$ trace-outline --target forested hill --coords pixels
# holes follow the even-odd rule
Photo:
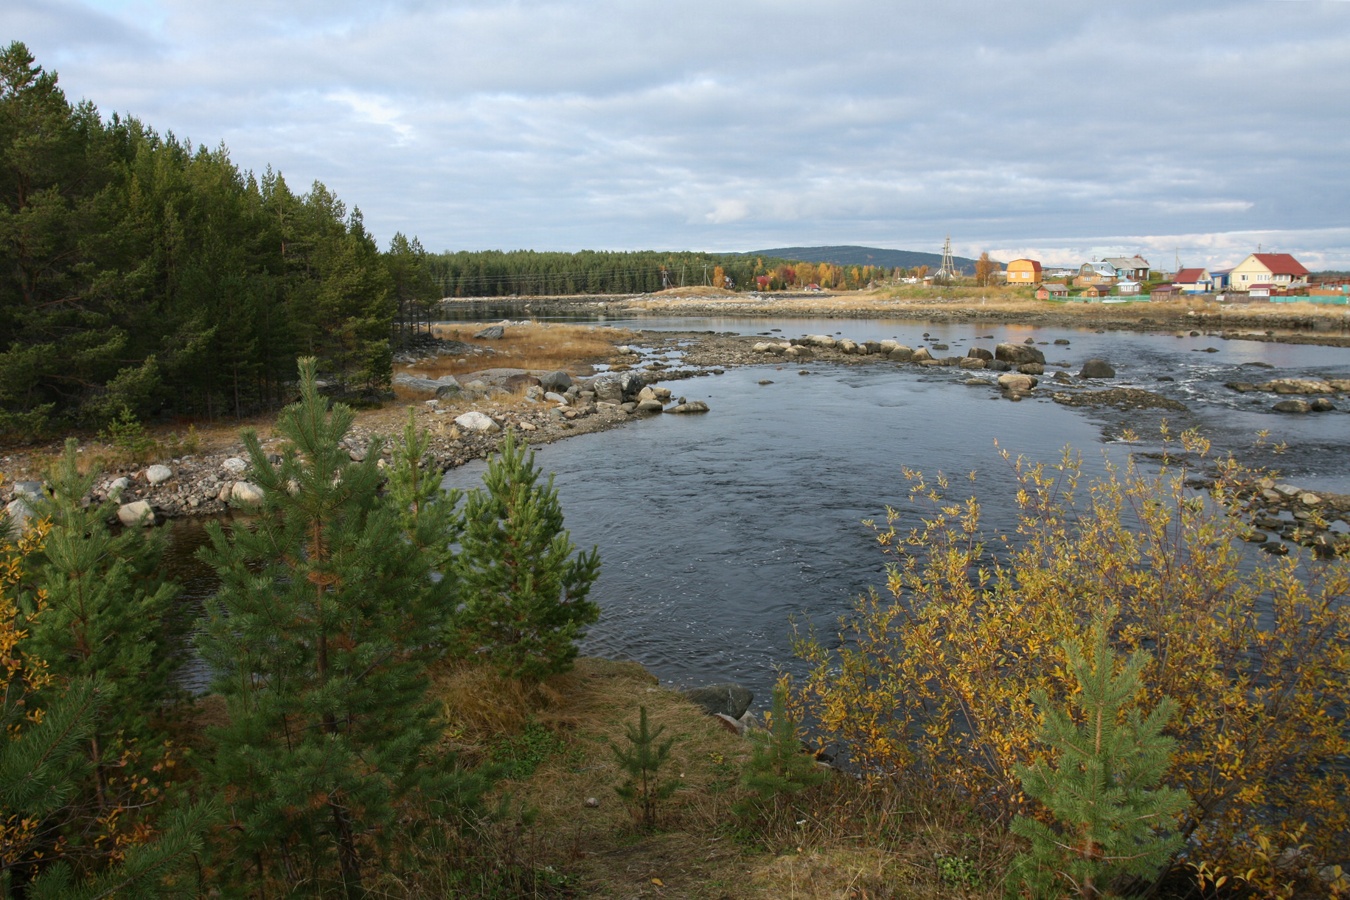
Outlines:
[[[934,272],[942,265],[942,254],[847,245],[841,246],[793,247],[749,251],[744,255],[770,257],[847,266],[862,266],[869,265],[886,269],[911,269],[926,265]],[[965,272],[973,272],[976,260],[958,256],[953,258],[954,264]]]

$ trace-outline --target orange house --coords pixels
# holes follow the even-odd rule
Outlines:
[[[1041,265],[1039,261],[1027,259],[1017,259],[1007,264],[1006,272],[1006,283],[1010,285],[1038,285],[1041,281]]]

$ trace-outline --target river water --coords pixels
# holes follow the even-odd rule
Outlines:
[[[1059,362],[1075,372],[1088,357],[1105,357],[1119,372],[1113,385],[1143,388],[1187,403],[1189,413],[1089,411],[1056,404],[1045,395],[1013,404],[987,385],[967,386],[971,372],[883,365],[769,364],[665,383],[675,394],[708,402],[707,416],[655,416],[614,431],[581,436],[537,449],[536,463],[554,477],[574,543],[599,548],[603,569],[592,593],[603,613],[582,646],[585,653],[638,660],[667,682],[685,685],[737,680],[765,700],[780,667],[791,666],[790,620],[828,628],[861,592],[884,584],[883,558],[864,519],[882,519],[887,505],[901,505],[907,493],[904,468],[961,477],[974,472],[986,523],[993,528],[1012,524],[1012,474],[998,449],[1053,464],[1067,444],[1079,452],[1089,473],[1151,445],[1164,416],[1174,428],[1196,426],[1223,449],[1278,466],[1285,479],[1312,489],[1350,493],[1349,414],[1343,410],[1299,417],[1273,413],[1271,395],[1240,394],[1222,386],[1229,381],[1261,381],[1284,376],[1350,377],[1350,350],[1193,336],[876,320],[648,319],[605,321],[608,325],[659,331],[706,330],[787,337],[824,333],[858,340],[895,338],[911,346],[949,344],[939,355],[964,355],[967,348],[1030,338],[1046,353],[1048,375]],[[486,465],[478,462],[447,473],[447,487],[473,487]],[[1288,448],[1276,457],[1251,448],[1262,430]],[[1116,439],[1128,426],[1145,440],[1127,445]]]

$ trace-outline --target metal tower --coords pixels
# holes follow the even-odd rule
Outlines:
[[[954,264],[950,244],[950,235],[945,238],[941,267],[935,274],[934,281],[937,283],[950,284],[959,272]]]

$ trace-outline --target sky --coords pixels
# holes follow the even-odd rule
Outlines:
[[[225,146],[241,171],[278,170],[297,194],[319,180],[362,217],[382,246],[400,231],[430,250],[746,250],[846,244],[938,252],[949,235],[955,254],[1065,264],[1139,252],[1156,267],[1231,266],[1255,251],[1292,253],[1311,269],[1350,268],[1350,0],[1039,0],[1033,4],[984,0],[289,0],[2,0],[0,42],[22,41],[68,95],[202,146]]]

